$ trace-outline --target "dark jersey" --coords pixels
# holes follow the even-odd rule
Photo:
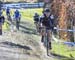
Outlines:
[[[47,18],[44,14],[40,19],[40,21],[45,27],[49,29],[53,29],[54,27],[54,17],[55,16],[51,15],[48,17]]]
[[[34,21],[39,22],[39,15],[35,15],[37,16],[34,16]]]
[[[0,16],[0,23],[4,23],[5,17],[4,16]]]
[[[7,8],[6,13],[8,16],[10,14],[10,10],[11,9]]]

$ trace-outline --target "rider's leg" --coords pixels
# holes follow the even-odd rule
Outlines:
[[[16,22],[16,29],[19,30],[19,23],[20,23],[17,17]]]
[[[52,34],[51,30],[48,30],[48,34],[49,46],[50,51],[52,49],[51,42],[52,38]]]
[[[37,31],[40,32],[39,27],[39,22],[37,22]]]
[[[36,27],[38,33],[38,23],[36,21]]]
[[[18,29],[19,31],[20,23],[20,19],[19,17],[18,25]]]
[[[2,23],[0,23],[0,35],[2,35]]]
[[[36,30],[36,32],[39,32],[39,26],[38,22],[35,22]]]
[[[41,31],[42,39],[41,37],[41,42],[44,42],[45,30],[45,29],[44,27]]]
[[[7,14],[7,19],[9,22],[10,18],[10,14]]]
[[[18,31],[18,22],[16,18],[16,28]]]
[[[18,31],[19,29],[19,22],[17,20],[16,24],[17,22],[17,27],[16,25]]]
[[[37,31],[37,24],[38,23],[34,22],[36,29],[36,33]]]

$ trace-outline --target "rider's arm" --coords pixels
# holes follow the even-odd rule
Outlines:
[[[15,21],[15,15],[14,13],[12,19],[13,17],[13,21]]]
[[[44,16],[40,16],[39,21],[40,27],[43,27],[43,24],[42,23],[44,18],[42,17]]]
[[[0,18],[0,22],[4,24],[5,18],[6,17],[2,16]]]
[[[49,17],[52,19],[52,23],[55,28],[56,23],[55,18],[55,17],[56,16],[52,15]]]
[[[57,24],[58,20],[57,22],[55,15],[54,18],[54,22],[53,20],[54,25],[54,29],[57,29],[59,27],[57,26],[58,22]]]
[[[5,17],[3,15],[3,25],[5,21]]]
[[[35,18],[35,16],[33,16],[34,23],[36,21]]]
[[[19,16],[21,19],[21,14],[19,12]]]

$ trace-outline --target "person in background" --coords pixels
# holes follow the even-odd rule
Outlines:
[[[11,22],[12,20],[11,15],[11,11],[9,7],[8,6],[6,10],[7,20]]]
[[[19,30],[19,28],[21,17],[21,16],[20,12],[17,8],[14,13],[14,18],[16,22],[16,29]]]
[[[37,13],[35,13],[33,17],[34,19],[34,23],[36,27],[37,32],[39,32],[39,14]]]
[[[0,14],[1,12],[0,17],[0,35],[2,35],[2,24],[4,24],[5,20],[5,18],[2,14],[2,10],[0,10]]]
[[[52,36],[52,32],[54,28],[55,23],[54,20],[55,20],[54,16],[51,12],[50,9],[46,8],[47,9],[44,9],[42,17],[40,18],[40,22],[44,28],[45,29],[41,32],[42,36],[41,41],[42,43],[44,41],[44,37],[47,32],[48,34],[49,46],[50,51],[52,49],[51,42]]]
[[[10,8],[8,6],[6,10],[6,15],[9,16],[10,14]]]

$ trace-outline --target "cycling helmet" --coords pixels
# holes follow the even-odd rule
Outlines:
[[[35,15],[38,15],[38,13],[35,13]]]
[[[16,11],[19,11],[17,8]]]
[[[50,9],[46,8],[45,10],[44,8],[44,12],[50,12]]]

